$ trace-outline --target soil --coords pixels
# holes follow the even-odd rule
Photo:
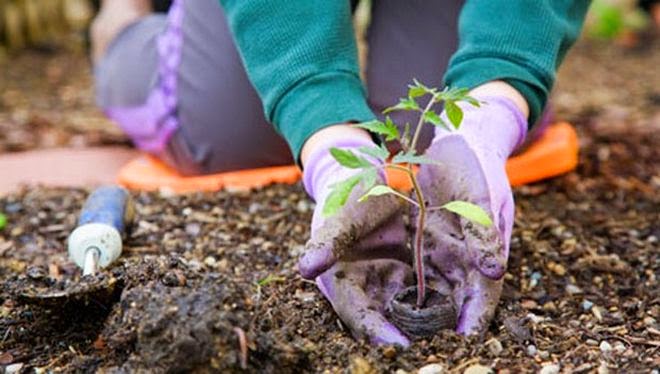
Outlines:
[[[300,186],[276,185],[251,192],[229,191],[201,194],[135,193],[137,220],[115,265],[96,278],[80,280],[80,272],[66,257],[65,239],[74,226],[87,190],[31,187],[0,198],[0,209],[10,221],[0,235],[0,303],[0,363],[9,370],[71,372],[346,372],[361,373],[411,371],[436,362],[455,373],[485,365],[504,373],[539,371],[544,365],[557,364],[563,372],[647,372],[660,366],[660,152],[660,78],[657,73],[660,49],[657,43],[633,52],[608,45],[581,44],[570,54],[560,76],[554,103],[557,117],[577,125],[581,144],[580,165],[575,172],[544,182],[515,189],[517,213],[503,295],[496,316],[484,335],[466,339],[446,330],[431,339],[419,340],[407,351],[392,347],[370,347],[367,343],[354,340],[313,284],[297,275],[296,261],[307,238],[313,206]],[[0,110],[0,150],[48,146],[35,137],[29,118],[43,118],[43,133],[62,133],[87,144],[109,144],[120,138],[91,135],[109,132],[102,125],[71,129],[66,123],[86,123],[102,117],[91,106],[89,81],[83,57],[30,54],[18,57],[27,67],[15,63],[1,70],[12,90],[3,92]],[[26,289],[38,293],[105,281],[113,277],[116,292],[67,298],[65,303],[36,302],[15,296]],[[27,72],[48,67],[60,73],[57,82],[29,78]],[[64,87],[81,87],[58,92],[72,92],[72,102],[62,101],[65,96],[51,93]],[[31,142],[11,141],[17,132],[30,135]]]

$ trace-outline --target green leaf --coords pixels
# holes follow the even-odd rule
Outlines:
[[[366,146],[358,148],[359,151],[364,154],[378,159],[384,161],[389,157],[390,153],[387,149],[382,143],[380,146],[368,147]]]
[[[2,230],[6,225],[8,221],[7,217],[4,214],[0,213],[0,230]]]
[[[378,173],[376,168],[374,167],[375,168],[368,169],[361,173],[361,178],[362,186],[364,190],[368,190],[370,189],[376,184],[377,180]]]
[[[434,160],[424,156],[416,155],[414,151],[409,151],[411,152],[405,153],[401,152],[394,156],[391,162],[395,164],[401,163],[422,164],[438,164],[438,162]]]
[[[349,150],[337,148],[332,147],[334,148],[330,148],[330,153],[342,166],[353,169],[372,167],[373,166],[369,161],[362,157],[357,155]]]
[[[487,213],[480,206],[464,201],[455,200],[443,205],[442,208],[457,214],[471,221],[484,226],[488,227],[492,226],[493,222]]]
[[[281,276],[275,276],[271,274],[269,274],[264,278],[259,280],[255,283],[260,287],[263,287],[271,283],[276,282],[282,282],[287,278],[285,278]]]
[[[416,86],[409,86],[408,97],[412,99],[423,96],[428,92],[422,87]]]
[[[454,101],[445,101],[445,111],[450,121],[456,130],[459,128],[463,118],[463,112],[461,108],[457,105],[456,105]]]
[[[402,98],[399,103],[392,107],[387,108],[383,111],[383,115],[393,111],[412,111],[414,110],[419,111],[420,109],[419,105],[417,103],[414,99],[410,98]]]
[[[359,202],[362,202],[366,200],[370,197],[373,196],[377,196],[384,195],[389,193],[393,194],[397,194],[397,192],[390,187],[385,185],[376,185],[371,188],[368,192],[358,199]]]
[[[365,129],[373,133],[385,136],[385,140],[388,141],[394,140],[399,138],[399,132],[396,126],[388,116],[385,122],[382,122],[377,120],[361,123],[354,125],[356,127]]]
[[[439,126],[444,125],[444,121],[442,120],[438,114],[431,110],[424,113],[424,122],[434,124],[432,125]]]
[[[345,204],[353,189],[360,181],[362,177],[360,174],[331,186],[331,191],[327,198],[323,207],[322,215],[325,217],[329,217],[335,215]]]
[[[473,106],[478,108],[481,106],[481,102],[480,102],[475,98],[470,96],[466,96],[462,101],[466,101],[467,102]]]

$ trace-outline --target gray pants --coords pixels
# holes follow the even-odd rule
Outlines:
[[[166,115],[170,124],[164,130],[156,125],[156,130],[165,133],[161,146],[144,147],[184,174],[191,175],[269,166],[292,164],[293,160],[286,144],[264,117],[262,106],[256,92],[249,81],[227,26],[223,11],[217,0],[174,1],[182,15],[153,15],[142,19],[123,30],[111,44],[104,58],[96,67],[97,102],[135,140],[139,137],[150,117],[161,121]],[[376,114],[406,94],[408,84],[415,78],[428,85],[439,87],[449,60],[457,47],[457,23],[462,1],[398,0],[373,0],[371,23],[367,35],[369,49],[366,73],[366,82],[369,104]],[[176,84],[168,84],[163,74],[165,64],[175,70]],[[414,122],[409,113],[395,113],[394,118],[398,123]],[[181,42],[171,42],[174,48],[159,46],[159,42],[178,34]],[[428,126],[421,139],[430,141],[432,129]],[[145,115],[143,111],[154,112],[148,106],[157,106],[156,114]],[[158,98],[152,97],[155,90],[165,92]]]

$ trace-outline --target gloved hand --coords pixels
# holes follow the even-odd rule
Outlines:
[[[334,183],[343,181],[357,174],[360,169],[349,169],[339,164],[327,150],[331,147],[353,150],[357,155],[359,146],[375,146],[371,141],[363,139],[338,139],[326,143],[311,154],[305,165],[303,180],[306,190],[317,203],[312,220],[311,237],[306,246],[306,252],[299,262],[300,273],[308,279],[315,278],[319,289],[330,302],[341,319],[350,329],[356,337],[365,337],[375,344],[396,344],[407,346],[410,341],[383,316],[386,304],[393,295],[411,283],[410,253],[404,249],[407,236],[403,222],[401,203],[396,197],[390,195],[374,197],[362,203],[356,200],[365,192],[361,185],[356,186],[345,205],[336,215],[326,218],[322,215],[323,207]],[[383,176],[379,174],[379,183],[383,182]]]
[[[425,242],[426,278],[430,287],[453,296],[459,313],[457,332],[467,334],[481,331],[486,327],[493,315],[501,293],[503,276],[506,270],[510,240],[514,219],[514,200],[505,170],[506,159],[524,141],[527,130],[527,121],[514,103],[503,97],[476,97],[484,103],[479,109],[467,104],[461,104],[464,114],[460,130],[451,132],[438,126],[432,143],[425,153],[427,157],[438,161],[440,165],[422,165],[419,171],[418,180],[429,206],[440,206],[452,200],[464,200],[478,205],[491,215],[494,224],[488,228],[478,225],[445,210],[434,210],[428,213],[426,228],[428,238]]]

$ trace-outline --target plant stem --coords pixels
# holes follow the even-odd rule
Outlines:
[[[423,195],[416,178],[409,165],[408,166],[410,171],[409,176],[418,201],[418,206],[419,210],[415,235],[414,246],[414,258],[417,281],[417,305],[420,309],[425,301],[425,296],[426,288],[424,272],[423,245],[423,237],[426,215],[426,208]]]
[[[420,118],[415,129],[415,132],[412,140],[410,144],[410,150],[415,151],[418,140],[421,133],[421,127],[422,129],[425,113],[429,111],[435,102],[436,96],[437,95],[433,95],[422,112],[421,113]]]

